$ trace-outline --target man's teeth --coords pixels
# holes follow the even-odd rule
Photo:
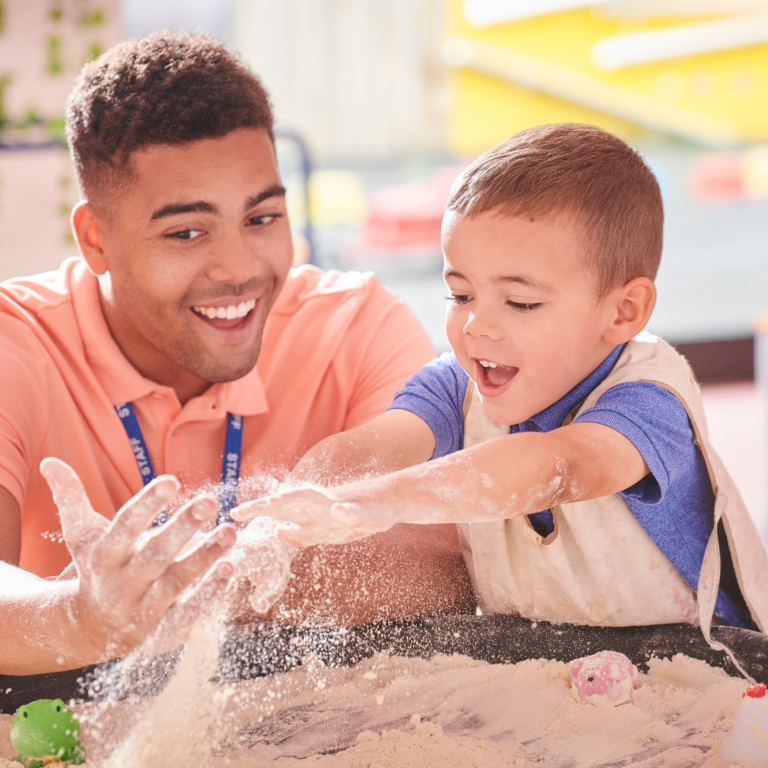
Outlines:
[[[210,319],[214,318],[231,320],[244,317],[255,308],[256,302],[255,298],[235,305],[215,307],[192,306],[193,311]]]
[[[495,368],[499,366],[499,364],[493,362],[482,360],[479,361],[482,366],[486,368]]]

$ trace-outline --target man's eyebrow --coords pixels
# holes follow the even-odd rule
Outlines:
[[[150,220],[154,221],[171,216],[188,213],[206,213],[219,214],[218,207],[205,201],[196,201],[189,203],[179,203],[166,205],[153,213]],[[285,188],[279,184],[275,184],[267,189],[247,199],[244,207],[246,211],[258,205],[265,200],[272,197],[285,196],[286,192]]]
[[[218,213],[218,208],[213,204],[203,201],[197,201],[192,203],[169,204],[159,209],[153,213],[150,220],[153,221],[163,218],[180,214],[189,213]]]
[[[284,197],[286,193],[286,189],[281,184],[275,184],[273,186],[250,198],[246,201],[245,208],[247,210],[256,206],[265,200],[274,197]]]

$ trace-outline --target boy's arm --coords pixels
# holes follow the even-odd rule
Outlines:
[[[641,455],[628,439],[608,426],[590,423],[578,423],[546,433],[526,433],[505,436],[452,454],[424,465],[413,466],[384,476],[348,484],[325,492],[309,489],[292,491],[242,505],[232,517],[242,520],[261,515],[298,523],[306,528],[300,532],[293,529],[288,535],[300,544],[322,540],[348,541],[387,528],[397,522],[424,523],[481,522],[540,512],[560,503],[597,498],[619,492],[635,484],[649,472]]]
[[[296,485],[314,484],[328,486],[336,486],[363,478],[376,477],[428,461],[434,452],[435,438],[431,428],[418,416],[408,411],[394,409],[386,411],[360,427],[328,437],[317,444],[300,460],[287,479],[288,483]]]
[[[242,582],[238,599],[250,598],[260,613],[282,594],[267,618],[278,621],[324,623],[352,626],[374,621],[442,611],[461,613],[474,611],[475,603],[461,553],[455,525],[418,526],[398,524],[384,533],[345,547],[326,547],[318,557],[322,567],[318,571],[315,550],[305,550],[291,564],[291,589],[283,592],[288,581],[287,563],[298,551],[283,550],[278,562],[272,561],[272,578],[281,564],[286,569],[275,582],[256,581],[252,589]],[[361,427],[329,437],[317,445],[301,460],[288,479],[289,483],[333,486],[359,478],[376,476],[427,461],[434,453],[435,439],[431,429],[421,418],[407,411],[397,409],[387,411]],[[263,540],[259,545],[257,532],[257,549],[249,552],[250,565],[258,567],[259,546],[267,553],[275,545]],[[423,574],[416,592],[411,588],[414,569],[420,569]],[[235,615],[247,608],[242,602],[231,609]],[[305,546],[314,543],[307,538],[299,544]],[[315,595],[319,600],[306,599]],[[242,543],[248,539],[241,534]]]

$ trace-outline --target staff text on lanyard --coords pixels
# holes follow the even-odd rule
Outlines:
[[[230,512],[237,502],[242,446],[242,416],[228,413],[219,496],[219,511],[217,516],[216,525],[226,522],[231,522]],[[131,403],[122,403],[114,407],[126,432],[144,484],[148,484],[156,477],[144,438],[133,407]],[[154,526],[160,526],[168,520],[167,513],[164,509],[155,519]]]

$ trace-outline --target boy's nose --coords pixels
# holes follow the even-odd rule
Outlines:
[[[493,318],[488,316],[487,312],[470,312],[463,329],[465,334],[476,338],[485,337],[494,340],[500,339],[502,335],[500,325],[495,322]]]

